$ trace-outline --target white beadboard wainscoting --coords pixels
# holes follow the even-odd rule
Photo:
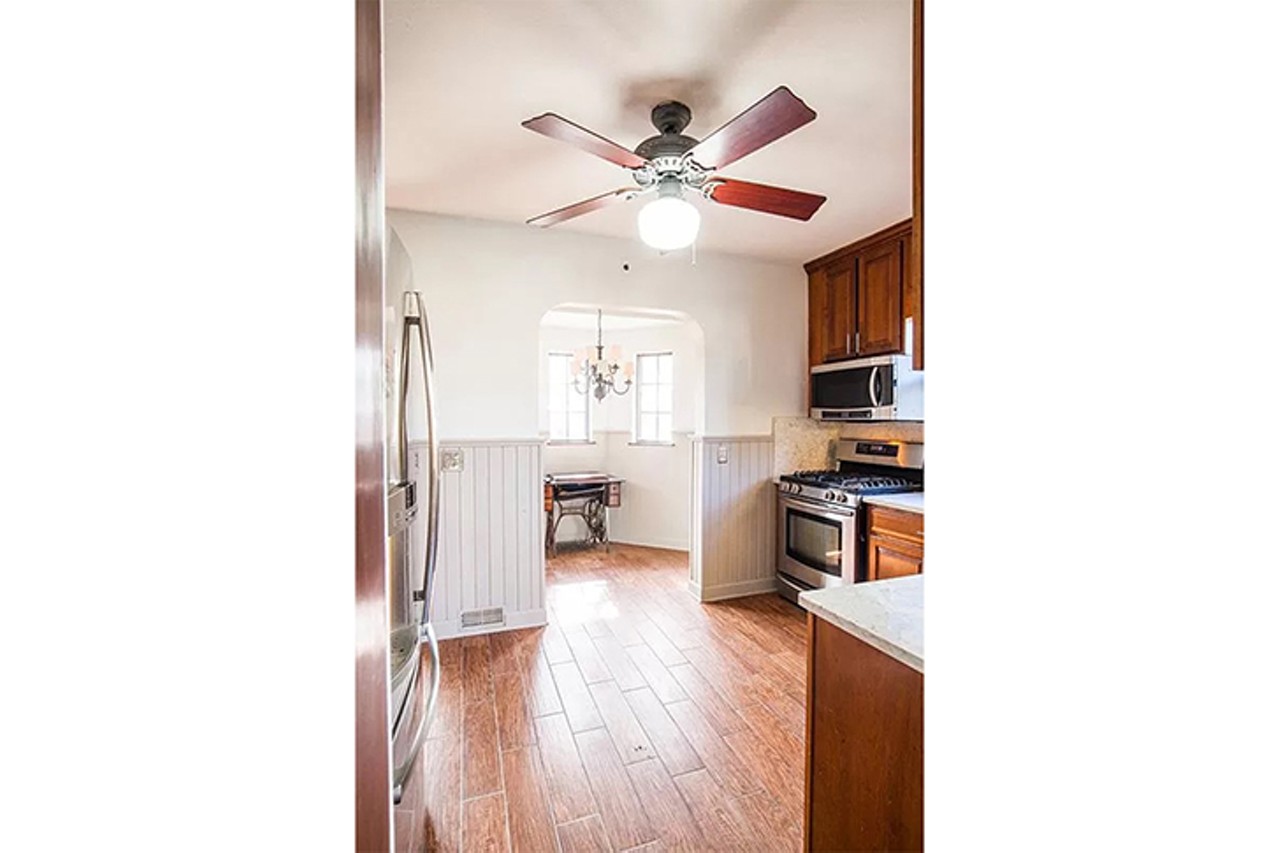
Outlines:
[[[544,573],[542,487],[542,441],[535,439],[441,441],[441,454],[461,453],[461,471],[441,470],[438,564],[431,618],[439,638],[539,625],[546,623]],[[503,607],[504,621],[462,630],[463,613]],[[412,473],[422,489],[426,489],[426,443],[413,443],[410,452]],[[421,513],[415,531],[415,565],[422,565],[426,514]]]
[[[773,481],[773,442],[771,436],[737,436],[733,437],[700,437],[693,440],[693,466],[694,510],[689,588],[702,602],[775,591],[776,490]]]

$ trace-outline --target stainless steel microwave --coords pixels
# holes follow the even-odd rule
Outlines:
[[[923,420],[924,372],[911,369],[911,355],[888,355],[826,364],[811,368],[810,393],[810,417],[826,421],[864,421]]]

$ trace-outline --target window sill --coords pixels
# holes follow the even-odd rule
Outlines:
[[[657,441],[633,441],[628,442],[628,446],[639,447],[674,447],[676,446],[674,441],[667,442]]]
[[[557,440],[550,439],[546,441],[546,446],[574,446],[595,445],[598,443],[593,440],[571,440],[567,439]]]

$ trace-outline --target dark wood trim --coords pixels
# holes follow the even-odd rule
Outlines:
[[[388,635],[385,566],[384,400],[382,390],[383,344],[383,262],[385,226],[382,148],[381,0],[355,0],[356,137],[355,328],[356,405],[355,484],[355,848],[358,852],[391,850],[391,786],[388,678]]]
[[[913,366],[917,369],[924,369],[924,291],[923,279],[924,205],[924,147],[923,136],[924,122],[923,99],[924,76],[923,55],[924,49],[923,0],[914,0],[913,8],[912,89],[912,189],[913,198],[912,235],[907,291],[911,313],[914,317]]]
[[[911,231],[913,220],[907,219],[876,232],[810,261],[803,266],[807,274],[816,270],[882,241],[888,239],[901,236]]]

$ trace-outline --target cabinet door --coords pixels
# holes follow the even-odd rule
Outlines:
[[[923,572],[923,547],[913,541],[872,534],[868,539],[868,563],[867,580],[875,580],[919,574]]]
[[[825,308],[826,306],[823,361],[845,360],[853,354],[852,339],[852,323],[856,268],[855,261],[836,262],[825,271],[826,287]]]
[[[809,308],[808,324],[809,356],[810,367],[824,363],[826,348],[826,310],[827,288],[825,270],[819,269],[809,274],[809,286],[808,290]]]
[[[902,334],[903,283],[905,240],[899,237],[868,248],[859,254],[857,265],[857,296],[854,351],[861,356],[899,352],[903,350]]]

